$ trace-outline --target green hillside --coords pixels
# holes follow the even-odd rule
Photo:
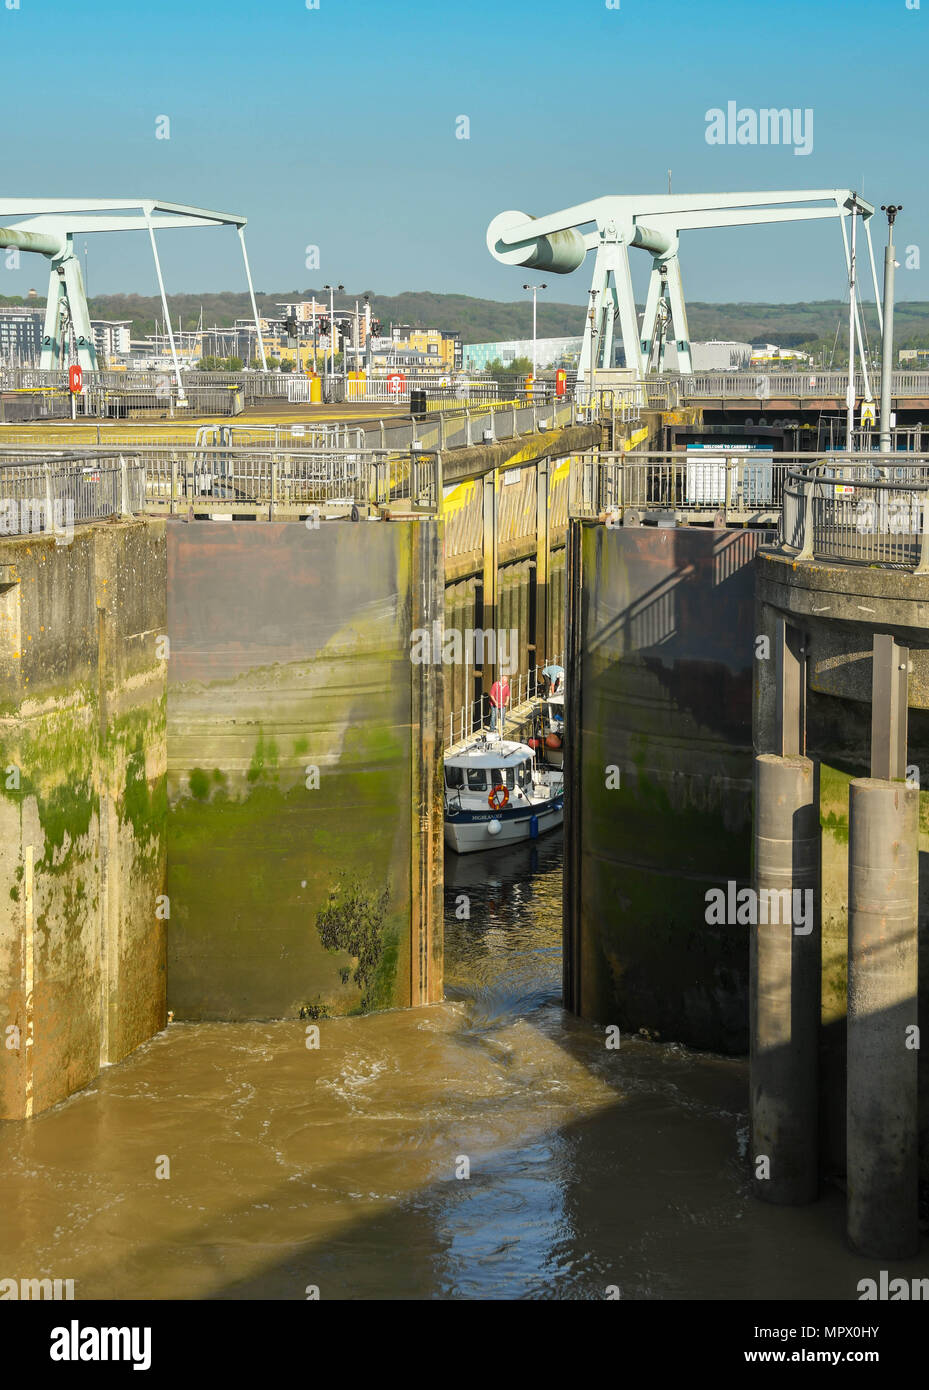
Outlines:
[[[690,335],[697,340],[716,338],[755,342],[768,341],[784,346],[826,351],[829,357],[838,329],[839,353],[846,332],[847,308],[839,300],[788,304],[714,304],[695,302],[688,304]],[[510,302],[501,302],[460,295],[420,291],[385,297],[369,290],[375,315],[387,331],[391,323],[459,331],[465,344],[528,337],[531,331],[531,306],[528,298]],[[231,326],[235,320],[251,314],[247,293],[225,292],[169,296],[173,321],[189,328],[198,322],[202,308],[204,326]],[[118,294],[91,297],[90,304],[93,318],[131,319],[133,338],[152,333],[162,313],[158,297]],[[929,302],[903,301],[896,306],[895,337],[896,347],[929,347]],[[576,335],[582,333],[584,306],[540,301],[538,307],[538,333],[540,337]],[[274,315],[280,302],[311,297],[314,289],[304,288],[257,294],[260,311]],[[875,306],[866,304],[864,317],[869,338],[875,344],[878,336]],[[365,291],[336,296],[336,308],[353,308]],[[20,297],[0,297],[0,305],[29,303]],[[316,298],[324,302],[329,296],[316,287]]]

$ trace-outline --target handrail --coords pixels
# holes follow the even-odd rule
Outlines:
[[[865,462],[838,459],[792,470],[786,475],[780,529],[780,548],[801,561],[820,560],[904,570],[920,576],[929,574],[929,460],[897,455],[882,455]],[[897,477],[876,477],[875,472],[892,470]]]

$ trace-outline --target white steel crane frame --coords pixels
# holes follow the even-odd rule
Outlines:
[[[263,370],[267,371],[267,362],[245,243],[246,217],[151,199],[70,199],[0,198],[0,220],[17,219],[0,228],[0,246],[42,254],[51,262],[40,368],[47,371],[70,365],[71,353],[64,340],[73,336],[77,363],[89,371],[98,367],[83,278],[73,244],[74,235],[102,232],[147,231],[150,239],[180,402],[185,397],[155,234],[156,229],[235,226],[239,237]]]
[[[627,365],[639,379],[645,375],[656,344],[659,307],[666,286],[678,358],[678,373],[688,375],[694,371],[679,260],[680,233],[685,230],[845,218],[855,210],[862,217],[871,246],[869,220],[875,208],[847,188],[697,195],[605,196],[538,218],[514,210],[501,213],[490,223],[487,233],[488,250],[501,263],[566,275],[580,266],[590,249],[596,252],[590,291],[592,312],[586,316],[578,378],[583,383],[586,370],[612,366],[614,320],[618,318]],[[631,246],[649,251],[653,258],[643,319],[639,328],[628,253]],[[659,368],[663,357],[663,344],[658,342]],[[596,230],[580,230],[594,222]],[[880,302],[875,280],[875,299]]]

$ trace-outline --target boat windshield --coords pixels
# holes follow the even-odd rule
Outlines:
[[[485,790],[487,786],[486,777],[486,770],[482,767],[467,767],[467,785],[469,790],[476,791],[481,791]]]
[[[517,786],[525,791],[532,788],[532,765],[530,759],[526,759],[515,765],[504,769],[492,769],[491,786],[504,785],[512,791]]]
[[[464,786],[464,769],[459,766],[452,766],[446,765],[445,770],[445,774],[446,786],[450,788],[458,788]]]
[[[511,791],[515,786],[515,769],[512,767],[504,769],[492,769],[491,780],[491,786],[505,785]]]

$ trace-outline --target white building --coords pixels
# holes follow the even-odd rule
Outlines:
[[[38,366],[41,349],[44,320],[43,309],[24,306],[7,306],[0,309],[0,364],[16,366]]]
[[[505,368],[517,358],[533,359],[533,339],[526,339],[463,345],[461,350],[462,356],[462,365],[465,370],[482,371],[494,360],[499,359]],[[582,342],[581,336],[571,337],[540,338],[536,340],[536,361],[539,368],[558,366],[577,366]]]
[[[311,323],[315,315],[317,320],[323,317],[329,318],[329,304],[318,301],[314,299],[283,303],[278,303],[278,308],[282,311],[281,318],[294,318],[299,323]]]
[[[710,340],[705,342],[691,342],[692,365],[695,372],[721,371],[736,371],[745,370],[749,365],[752,354],[751,344],[737,341]],[[678,370],[676,347],[672,339],[665,348],[664,371],[673,373]]]
[[[91,325],[98,360],[107,362],[117,359],[129,358],[131,349],[130,336],[131,320],[119,321],[92,320]]]

